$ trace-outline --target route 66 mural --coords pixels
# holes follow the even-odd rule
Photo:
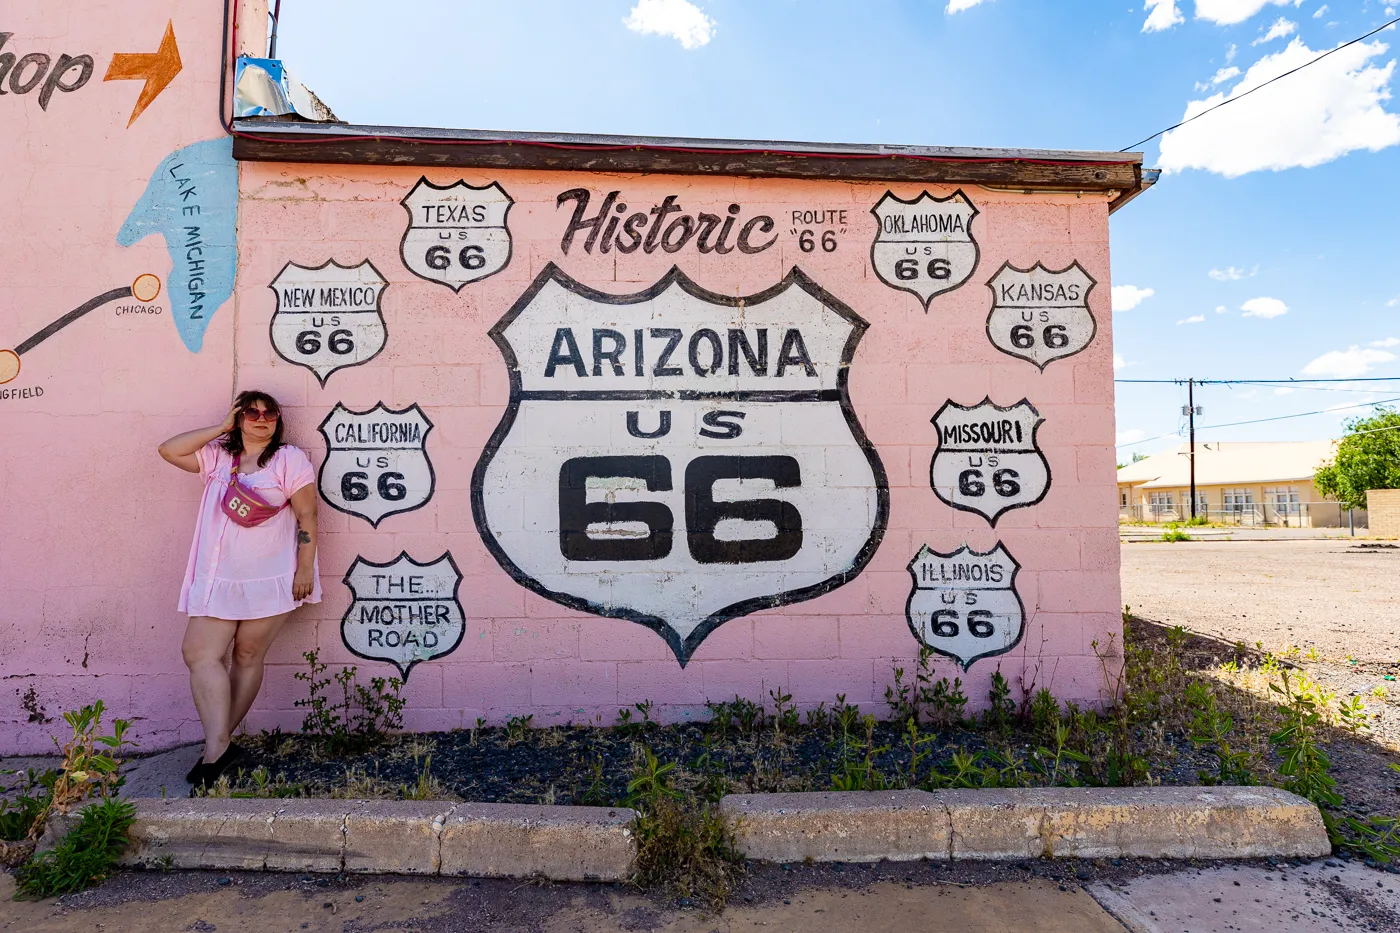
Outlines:
[[[1035,438],[1043,419],[1026,398],[1008,408],[994,405],[989,397],[971,408],[948,400],[931,419],[938,432],[939,445],[930,465],[931,486],[938,497],[953,508],[982,514],[993,527],[1004,511],[1038,504],[1047,494],[1051,480],[1049,465]]]
[[[276,296],[277,308],[270,322],[270,336],[273,347],[284,360],[310,369],[323,387],[336,370],[366,363],[381,353],[388,338],[379,302],[388,283],[368,259],[354,266],[343,266],[332,259],[317,267],[305,267],[289,261],[269,286]]]
[[[343,643],[353,653],[362,658],[394,662],[406,681],[414,664],[451,654],[461,642],[465,629],[465,617],[458,595],[462,575],[449,551],[430,563],[420,563],[404,552],[389,563],[376,563],[357,556],[343,579],[355,598],[341,621]]]
[[[491,331],[511,373],[510,405],[476,466],[471,488],[475,521],[495,560],[522,585],[560,604],[649,626],[664,638],[683,666],[717,625],[756,610],[812,599],[853,579],[869,561],[886,528],[889,505],[885,472],[849,404],[846,372],[866,323],[796,268],[774,288],[739,299],[704,290],[675,268],[645,291],[628,295],[606,294],[581,285],[550,264]]]
[[[432,497],[436,477],[425,448],[426,438],[433,426],[416,403],[397,412],[380,403],[367,412],[353,412],[338,403],[318,427],[327,444],[327,455],[319,473],[318,484],[322,498],[335,509],[363,518],[375,527],[388,516],[421,508]]]
[[[466,285],[486,278],[504,269],[510,261],[513,246],[506,218],[514,201],[497,182],[478,188],[461,181],[445,187],[435,186],[423,176],[401,203],[411,218],[400,245],[402,259],[409,270],[422,278],[443,284],[458,292]]]
[[[933,298],[962,285],[973,275],[981,253],[972,232],[972,220],[980,212],[960,189],[946,198],[935,198],[925,190],[918,198],[906,201],[888,191],[872,209],[878,223],[878,231],[871,250],[871,264],[879,278],[892,288],[908,291],[918,296],[926,312]]]
[[[915,637],[934,651],[957,661],[965,671],[977,660],[1007,652],[1019,642],[1024,628],[1024,607],[1014,585],[1019,565],[999,541],[991,551],[979,554],[965,545],[946,555],[923,546],[908,567],[915,584],[906,606],[908,624]]]
[[[1032,268],[1023,270],[1007,262],[987,284],[994,294],[993,306],[987,320],[986,331],[993,345],[1005,353],[1032,362],[1042,370],[1052,361],[1080,353],[1096,336],[1097,323],[1088,306],[1088,295],[1096,283],[1077,261],[1062,270],[1050,270],[1038,261]]]

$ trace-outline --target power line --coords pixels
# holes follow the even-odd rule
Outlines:
[[[1229,423],[1204,426],[1200,430],[1255,424],[1295,418],[1326,414],[1358,408],[1365,408],[1400,401],[1400,397],[1337,407],[1309,412]]]
[[[1365,34],[1335,47],[1302,64],[1236,96],[1227,98],[1199,113],[1181,121],[1119,151],[1127,152],[1218,109],[1242,99],[1255,92],[1273,83],[1298,72],[1341,50],[1364,40],[1400,22],[1400,16]]]
[[[1194,379],[1196,385],[1280,385],[1285,386],[1318,384],[1384,382],[1400,382],[1400,377],[1359,377],[1353,378],[1303,379],[1286,378],[1282,379]],[[1186,377],[1172,379],[1114,379],[1115,384],[1167,384],[1184,385],[1189,381]]]

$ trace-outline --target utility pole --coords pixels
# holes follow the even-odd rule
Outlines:
[[[1194,421],[1196,410],[1194,403],[1194,378],[1190,378],[1188,383],[1189,431],[1189,458],[1190,480],[1190,515],[1193,520],[1197,515],[1197,501],[1195,451],[1195,434]]]

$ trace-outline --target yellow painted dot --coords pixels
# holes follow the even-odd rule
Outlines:
[[[156,275],[147,273],[137,277],[132,286],[132,294],[138,301],[145,302],[153,301],[160,293],[162,285],[161,280]]]
[[[0,384],[8,383],[18,376],[21,366],[19,357],[13,350],[3,349],[0,353]]]

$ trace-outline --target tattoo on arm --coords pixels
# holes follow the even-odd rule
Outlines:
[[[298,541],[300,545],[310,544],[312,540],[310,534],[304,529],[299,528],[297,534]]]

